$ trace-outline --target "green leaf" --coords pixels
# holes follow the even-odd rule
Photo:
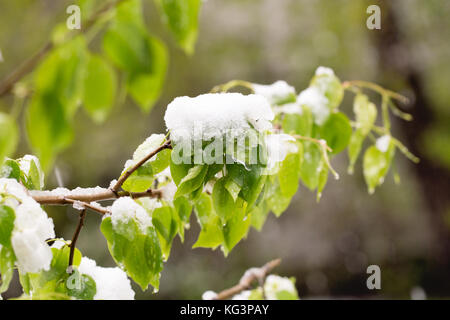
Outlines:
[[[241,186],[237,184],[234,180],[230,179],[226,179],[225,184],[225,188],[229,193],[231,195],[234,202],[236,201],[241,189]]]
[[[332,150],[331,154],[337,154],[344,150],[347,146],[349,142],[350,138],[352,134],[352,130],[350,122],[346,116],[343,113],[340,112],[331,114],[326,122],[321,126],[320,130],[320,134],[323,139],[326,140],[327,144]]]
[[[147,190],[151,187],[154,180],[154,174],[151,164],[147,164],[140,167],[135,171],[133,173],[125,182],[122,186],[124,190],[131,192],[142,192]]]
[[[99,56],[97,55],[90,54],[88,59],[85,77],[84,80],[84,88],[83,97],[84,107],[95,122],[103,122],[110,112],[114,104],[114,100],[117,86],[117,77],[112,67]]]
[[[173,35],[180,47],[183,48],[186,53],[191,54],[193,53],[198,31],[198,18],[201,4],[201,0],[186,0],[182,1],[172,0],[156,0],[161,10],[163,20]]]
[[[173,201],[173,204],[177,213],[179,221],[178,228],[178,232],[180,236],[182,243],[184,240],[184,230],[186,225],[189,224],[191,212],[192,212],[192,206],[186,197],[179,197]]]
[[[170,165],[170,170],[172,178],[175,184],[178,186],[183,178],[187,175],[189,171],[193,166],[192,164],[188,164],[180,163],[182,164],[177,164],[171,160]]]
[[[240,196],[247,202],[249,207],[254,203],[263,189],[265,180],[267,176],[263,175],[263,168],[258,165],[249,165],[245,166],[241,164],[235,163],[226,165],[227,171],[227,177],[233,180],[236,184],[240,186],[241,188]]]
[[[33,293],[33,299],[45,299],[46,296],[55,294],[60,295],[67,295],[67,279],[71,276],[67,271],[70,252],[70,246],[64,245],[61,249],[51,248],[53,257],[51,262],[50,269],[36,274],[28,274],[22,278],[21,282],[24,286],[24,292],[26,293],[30,291]],[[75,249],[73,261],[73,266],[79,266],[81,259],[81,252],[77,249]]]
[[[182,178],[179,184],[176,192],[174,197],[175,199],[179,197],[184,195],[188,195],[193,192],[199,188],[203,186],[204,179],[208,170],[208,166],[204,165],[196,165],[189,169],[187,175]]]
[[[168,58],[167,50],[162,42],[148,34],[146,27],[143,21],[141,1],[135,0],[130,0],[119,5],[113,25],[109,28],[104,37],[103,42],[103,49],[110,60],[119,68],[127,73],[127,91],[140,107],[145,111],[149,111],[159,97],[167,70]]]
[[[15,121],[12,117],[7,114],[0,112],[0,166],[3,162],[5,157],[11,155],[15,150],[18,142],[19,136],[19,131]]]
[[[269,181],[266,188],[266,200],[268,205],[275,215],[278,217],[285,211],[291,202],[292,196],[285,196],[281,191],[279,178],[275,175],[270,177]]]
[[[319,176],[321,169],[323,165],[322,160],[322,156],[320,148],[315,144],[311,142],[305,141],[303,143],[303,160],[301,165],[300,176],[302,181],[310,190],[314,190],[317,186],[319,181]]]
[[[299,152],[295,153],[289,153],[283,161],[281,162],[279,171],[278,172],[278,177],[280,184],[280,189],[282,194],[287,197],[291,197],[297,192],[299,183],[301,166],[302,160],[302,144],[298,144]]]
[[[375,104],[371,103],[366,95],[360,93],[356,95],[354,101],[353,108],[356,118],[357,127],[365,137],[369,133],[376,119],[377,115],[377,110]]]
[[[357,131],[354,131],[350,139],[348,150],[349,157],[350,161],[348,171],[351,175],[352,174],[354,169],[354,165],[356,162],[361,151],[363,142],[364,142],[365,137],[364,133],[360,130],[355,130]]]
[[[0,288],[0,294],[8,290],[10,284],[13,276],[14,269],[14,265],[16,258],[12,249],[12,248],[4,246],[0,246],[0,273],[1,277]],[[1,224],[3,222],[0,222],[0,226]]]
[[[82,300],[93,300],[96,294],[97,290],[95,281],[88,275],[84,274],[80,274],[76,268],[70,277],[69,276],[68,282],[75,282],[67,290],[67,294],[77,299]]]
[[[21,172],[20,168],[18,164],[15,160],[10,159],[6,159],[3,164],[0,170],[0,177],[3,178],[7,178],[14,179],[20,182]]]
[[[302,114],[285,114],[283,119],[282,126],[284,132],[291,134],[296,134],[304,136],[311,136],[313,125],[313,117],[311,112],[309,108],[305,106],[302,106]]]
[[[228,181],[233,181],[222,176],[214,185],[212,195],[213,203],[215,211],[221,219],[225,222],[234,215],[236,206],[235,201],[231,193],[227,190],[226,185]]]
[[[395,147],[392,142],[386,152],[383,152],[379,150],[374,146],[369,147],[366,151],[364,155],[363,164],[363,170],[366,183],[368,187],[370,193],[372,194],[377,186],[382,184],[387,173],[389,169],[395,152]]]
[[[256,230],[261,231],[269,213],[270,209],[268,204],[267,201],[262,201],[261,203],[253,207],[249,214],[251,217],[251,224]]]
[[[223,237],[220,219],[214,210],[211,196],[204,193],[201,193],[195,204],[195,211],[198,221],[200,225],[201,229],[200,233],[196,242],[193,246],[193,248],[200,247],[211,248],[215,248],[224,242],[224,238]]]
[[[277,300],[298,300],[299,298],[297,294],[286,290],[281,290],[276,293],[276,296]]]
[[[86,48],[84,38],[77,37],[68,43],[54,50],[41,64],[35,72],[34,82],[35,86],[35,93],[31,100],[27,115],[27,132],[29,140],[33,149],[38,156],[45,171],[50,168],[57,153],[65,149],[71,142],[73,138],[72,122],[74,114],[82,99],[82,88],[85,69]]]
[[[0,245],[7,247],[11,247],[11,238],[12,232],[14,228],[15,214],[14,210],[10,207],[5,205],[0,205]]]
[[[31,100],[27,116],[27,132],[31,145],[40,159],[43,167],[47,171],[52,165],[56,154],[69,146],[73,139],[73,130],[71,121],[68,118],[64,111],[64,106],[58,101],[54,95],[49,94],[44,96],[35,95]]]
[[[251,216],[246,215],[246,206],[243,200],[239,198],[236,204],[232,217],[225,224],[222,229],[223,233],[224,241],[222,248],[225,255],[226,256],[239,241],[247,235],[250,226],[251,220]]]
[[[155,208],[152,214],[152,222],[157,232],[163,254],[166,261],[169,257],[173,239],[174,239],[178,230],[178,218],[177,213],[173,207],[166,205],[158,208]]]
[[[157,233],[153,227],[149,227],[142,231],[136,224],[135,220],[131,220],[123,226],[125,228],[119,231],[114,229],[111,221],[111,217],[107,217],[102,220],[101,230],[107,241],[109,250],[116,263],[145,291],[150,283],[157,290],[159,286],[160,273],[163,267],[163,259]]]
[[[122,186],[124,190],[132,192],[142,192],[148,190],[152,185],[155,179],[155,175],[161,172],[169,166],[171,150],[164,149],[154,156],[135,171],[133,173],[125,182]],[[126,170],[133,166],[147,156],[151,152],[161,145],[165,141],[164,135],[153,135],[137,148],[133,155],[133,158],[129,167],[124,170],[122,174],[125,174]]]
[[[168,63],[168,54],[165,45],[159,40],[153,37],[149,37],[146,41],[148,42],[148,48],[150,55],[151,62],[154,64],[151,71],[147,73],[139,73],[131,74],[128,79],[127,90],[133,98],[144,111],[149,111],[155,103],[158,100],[162,90],[166,75]]]
[[[20,171],[21,169],[20,176],[20,181],[27,189],[32,190],[42,190],[44,186],[44,173],[40,165],[39,160],[34,156],[28,155],[24,157],[16,160],[16,161],[19,166]]]
[[[367,135],[371,130],[373,126],[377,116],[377,110],[375,105],[371,103],[366,95],[362,94],[358,94],[354,100],[353,109],[356,115],[356,121],[357,129],[353,133],[350,140],[348,152],[350,161],[348,169],[349,173],[353,173],[354,164],[355,164],[358,158],[364,141]]]
[[[328,167],[324,165],[325,166],[322,166],[319,176],[317,191],[317,200],[318,202],[321,198],[323,190],[325,187],[328,179],[328,175],[329,171]]]

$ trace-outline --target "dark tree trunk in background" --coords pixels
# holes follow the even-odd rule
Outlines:
[[[429,210],[423,214],[428,214],[440,245],[439,252],[435,262],[437,267],[443,268],[445,277],[449,278],[450,267],[450,229],[445,223],[445,215],[450,207],[449,195],[450,191],[450,174],[448,170],[438,165],[421,153],[420,146],[421,137],[427,128],[434,125],[436,116],[431,102],[427,97],[424,85],[424,79],[418,66],[413,65],[408,45],[404,42],[397,18],[400,13],[396,11],[395,1],[383,0],[382,5],[382,23],[381,30],[372,31],[374,35],[374,40],[378,50],[380,72],[382,76],[381,83],[395,90],[399,85],[399,81],[392,81],[391,76],[400,78],[414,94],[411,104],[408,109],[415,119],[411,122],[398,121],[399,128],[405,133],[406,145],[412,152],[420,157],[421,162],[413,167],[421,188],[422,195]],[[448,282],[444,286],[449,286]]]

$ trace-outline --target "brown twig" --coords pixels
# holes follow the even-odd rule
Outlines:
[[[81,230],[84,224],[84,220],[86,212],[86,209],[85,209],[81,211],[79,219],[79,222],[76,229],[71,241],[70,246],[69,260],[68,265],[70,274],[72,271],[72,269],[74,254],[77,240]]]
[[[23,62],[19,67],[7,76],[0,84],[0,96],[6,95],[13,88],[16,83],[33,70],[36,66],[56,45],[50,40],[38,51],[34,54],[28,59]],[[117,0],[115,1],[107,2],[94,13],[90,19],[86,21],[84,28],[79,31],[73,32],[73,35],[82,34],[87,32],[95,23],[99,18],[99,17],[112,8],[118,5],[122,2],[127,0]]]
[[[228,299],[237,294],[249,288],[254,280],[258,280],[260,284],[263,284],[266,276],[276,267],[281,263],[281,259],[276,259],[267,263],[263,266],[253,271],[251,269],[247,272],[246,272],[237,285],[223,291],[219,292],[215,298],[215,300],[223,300]]]
[[[92,193],[86,192],[87,189],[81,189],[82,193],[80,190],[76,189],[63,194],[53,193],[50,191],[45,191],[33,190],[29,191],[30,196],[37,202],[42,205],[62,205],[73,204],[76,202],[80,202],[85,207],[106,215],[108,210],[89,204],[92,202],[109,200],[113,200],[122,197],[130,197],[134,199],[146,197],[161,198],[162,196],[162,190],[159,189],[155,190],[149,189],[142,192],[137,192],[119,191],[123,184],[131,175],[135,171],[147,161],[164,149],[172,149],[171,142],[172,141],[168,140],[166,142],[154,150],[128,170],[121,176],[112,188],[92,191]]]
[[[122,175],[120,177],[116,183],[111,189],[111,191],[115,193],[118,192],[124,183],[132,174],[135,171],[140,167],[146,162],[158,153],[165,149],[172,149],[171,140],[167,140],[166,142],[156,149],[150,153],[133,166],[130,168]]]
[[[96,192],[92,194],[78,194],[73,191],[67,194],[63,195],[54,195],[49,191],[41,191],[33,190],[29,191],[32,198],[37,202],[42,205],[62,205],[73,204],[74,201],[77,201],[88,204],[91,202],[100,201],[113,200],[122,197],[126,197],[128,196],[134,199],[146,197],[150,197],[159,198],[162,196],[162,191],[158,189],[154,190],[149,189],[149,190],[142,192],[134,192],[120,191],[116,193],[109,189],[105,189],[101,192]]]

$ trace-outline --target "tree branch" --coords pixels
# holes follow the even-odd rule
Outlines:
[[[69,273],[72,273],[72,269],[74,254],[77,240],[81,230],[84,224],[84,220],[86,212],[86,209],[85,209],[81,211],[79,219],[79,222],[76,229],[71,241],[70,246],[69,260],[68,265],[69,269]]]
[[[48,41],[41,49],[34,54],[28,59],[23,62],[19,67],[7,76],[0,84],[0,97],[5,95],[10,92],[16,83],[33,70],[36,66],[55,46],[55,45],[52,41]],[[86,33],[104,13],[115,7],[125,0],[114,0],[106,3],[95,12],[90,19],[85,22],[85,27],[78,31],[73,32],[73,36],[80,34]]]
[[[263,284],[266,276],[276,267],[281,263],[281,259],[276,259],[267,263],[260,268],[253,268],[248,270],[244,274],[239,283],[235,286],[218,293],[214,300],[223,300],[228,299],[237,294],[249,288],[254,280],[258,280],[260,284]]]
[[[146,162],[158,153],[165,149],[172,149],[171,140],[167,140],[166,142],[156,149],[150,153],[133,166],[130,168],[122,175],[120,177],[114,186],[111,189],[113,193],[118,192],[124,183],[132,174],[135,171],[140,167]]]
[[[55,191],[48,191],[30,190],[29,192],[32,198],[40,204],[43,205],[61,205],[72,204],[77,201],[82,203],[86,207],[101,213],[104,214],[108,213],[107,210],[103,210],[96,206],[89,204],[92,202],[110,200],[128,196],[134,199],[145,197],[162,198],[162,190],[160,189],[153,190],[149,189],[143,192],[137,192],[119,191],[123,184],[131,175],[135,171],[146,162],[158,153],[165,149],[172,149],[171,142],[172,141],[168,140],[166,142],[151,152],[123,174],[118,180],[112,188],[78,188],[67,192]]]
[[[128,196],[134,199],[148,197],[160,198],[162,195],[162,191],[158,189],[154,190],[150,189],[143,192],[132,192],[122,191],[115,193],[110,189],[104,189],[100,191],[96,191],[90,194],[84,192],[80,192],[76,189],[62,195],[52,193],[52,191],[46,191],[30,190],[29,192],[32,198],[41,205],[63,205],[72,204],[76,201],[89,204],[91,202],[113,200],[122,197],[126,197]]]

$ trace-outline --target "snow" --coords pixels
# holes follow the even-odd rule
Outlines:
[[[172,181],[169,182],[169,183],[161,188],[160,188],[162,192],[162,198],[167,201],[173,201],[174,199],[175,194],[177,190],[177,188],[176,184]]]
[[[202,300],[212,300],[216,298],[217,297],[217,293],[213,291],[209,290],[209,291],[204,292],[202,296]]]
[[[22,273],[36,273],[42,270],[49,270],[52,257],[52,253],[50,247],[46,244],[46,239],[55,237],[53,221],[33,198],[29,196],[26,189],[14,179],[0,179],[0,193],[4,193],[9,195],[2,202],[15,210],[15,216],[14,227],[11,239],[13,249],[18,261],[17,263],[19,268]]]
[[[316,69],[315,74],[317,76],[325,75],[329,76],[333,76],[335,75],[334,71],[331,68],[320,66]]]
[[[280,162],[284,160],[288,153],[294,153],[298,152],[298,147],[293,143],[296,139],[290,135],[286,134],[270,134],[265,137],[265,141],[267,150],[267,167],[269,171],[275,168],[276,163]]]
[[[66,241],[63,239],[62,238],[57,238],[59,239],[55,239],[54,243],[51,246],[51,248],[60,249],[66,245]]]
[[[292,96],[295,96],[295,88],[291,86],[284,81],[279,80],[270,85],[252,84],[253,89],[255,94],[262,95],[268,100],[270,104],[274,105],[278,103],[288,99]]]
[[[286,291],[291,293],[297,296],[297,292],[294,283],[290,279],[285,277],[281,277],[277,275],[269,275],[266,279],[264,285],[264,290],[267,300],[277,300],[277,293],[281,291]]]
[[[60,197],[77,198],[85,196],[93,196],[106,193],[111,190],[97,186],[95,187],[85,188],[78,187],[72,190],[65,188],[59,187],[52,190],[48,190],[42,191],[33,190],[33,194],[39,196],[47,196]]]
[[[184,141],[191,141],[210,140],[224,135],[229,133],[229,138],[235,138],[242,135],[252,127],[260,132],[271,129],[272,125],[270,121],[274,119],[274,115],[268,102],[263,96],[253,94],[249,95],[245,95],[238,93],[211,93],[202,95],[195,97],[179,97],[173,100],[168,106],[164,118],[167,128],[170,132],[171,139],[176,143]]]
[[[138,225],[143,233],[149,226],[152,226],[152,221],[150,216],[144,208],[137,203],[130,197],[122,197],[113,202],[111,209],[111,218],[114,229],[117,227],[119,223],[127,223],[131,218],[138,222]]]
[[[282,113],[289,114],[302,114],[303,110],[301,106],[298,102],[293,102],[295,103],[288,103],[275,108],[274,111],[278,114]]]
[[[390,135],[384,135],[382,136],[376,140],[376,148],[380,151],[384,153],[387,152],[388,149],[390,144],[391,139]]]
[[[309,107],[314,116],[315,123],[318,125],[322,125],[327,119],[330,113],[330,111],[327,105],[328,104],[328,100],[320,90],[316,87],[309,87],[301,92],[298,96],[297,101],[298,105],[305,105]]]
[[[151,152],[161,145],[162,145],[165,140],[165,135],[163,134],[153,134],[145,140],[141,145],[139,145],[135,152],[134,151],[133,158],[134,160],[138,161],[145,157],[146,156]],[[153,158],[149,160],[153,160],[155,158]]]
[[[251,291],[249,290],[245,290],[237,294],[232,297],[232,300],[249,300],[251,293]]]
[[[18,160],[19,167],[22,172],[24,172],[28,177],[30,173],[31,163],[33,161],[34,161],[37,168],[39,169],[41,168],[39,159],[35,156],[31,155],[25,155],[25,156]],[[44,175],[40,173],[40,188],[42,189],[44,186]]]
[[[77,210],[81,211],[85,210],[85,207],[83,203],[79,201],[75,201],[73,204],[73,208]]]
[[[135,293],[132,289],[130,281],[127,277],[126,273],[117,267],[113,268],[106,268],[97,266],[95,261],[86,257],[83,257],[77,270],[82,274],[92,277],[96,284],[96,293],[93,300],[134,300]]]
[[[11,240],[14,252],[18,260],[18,266],[21,273],[37,273],[42,270],[49,270],[52,257],[52,253],[50,247],[42,240],[34,229],[26,229],[19,232],[14,231]]]
[[[143,197],[145,198],[140,198],[136,200],[145,210],[150,213],[154,211],[157,208],[161,207],[162,205],[161,201],[159,199],[155,198]]]
[[[117,181],[118,180],[114,179],[110,182],[109,188],[111,189],[116,185]]]
[[[126,161],[122,173],[126,171],[129,168],[133,166],[161,145],[162,145],[165,140],[165,134],[153,134],[149,137],[141,144],[138,147],[135,151],[132,159]],[[145,163],[154,161],[157,158],[154,156]],[[113,185],[111,181],[112,187]]]
[[[248,278],[252,276],[254,276],[257,278],[263,278],[265,273],[264,274],[264,270],[261,268],[254,267],[247,270],[241,278],[240,283],[242,283],[242,284],[246,283]]]

